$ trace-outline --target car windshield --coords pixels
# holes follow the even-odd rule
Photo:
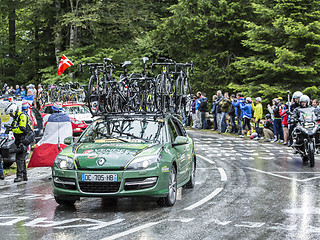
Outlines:
[[[63,109],[67,115],[74,114],[85,114],[90,113],[90,111],[88,107],[84,105],[79,105],[77,106],[69,106],[63,107]]]
[[[78,140],[79,143],[90,142],[90,143],[95,142],[95,143],[102,142],[114,142],[112,141],[121,142],[161,142],[163,137],[163,122],[159,121],[150,120],[144,119],[115,119],[103,120],[99,119],[88,127]]]

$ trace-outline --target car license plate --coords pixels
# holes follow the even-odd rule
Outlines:
[[[81,181],[90,182],[117,182],[118,180],[117,174],[81,174]]]

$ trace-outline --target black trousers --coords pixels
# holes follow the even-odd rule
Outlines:
[[[16,155],[16,160],[17,170],[16,174],[17,178],[20,178],[27,177],[26,162],[27,151],[22,151],[24,152],[18,153]]]

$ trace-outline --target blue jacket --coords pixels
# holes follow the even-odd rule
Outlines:
[[[201,103],[203,99],[200,97],[201,98],[197,98],[196,101],[195,109],[198,110],[199,110],[200,103]]]
[[[213,115],[214,118],[216,115],[216,106],[219,104],[215,101],[213,101],[212,106],[211,112]]]
[[[242,118],[243,117],[253,118],[252,117],[252,108],[251,103],[247,103],[240,105]]]
[[[236,101],[237,102],[232,102],[232,103],[236,110],[236,114],[239,119],[239,117],[242,118],[243,116],[243,112],[242,114],[241,108],[240,106],[245,104],[244,98],[242,96],[241,98]]]

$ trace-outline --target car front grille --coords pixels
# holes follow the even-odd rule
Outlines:
[[[119,188],[120,188],[121,182],[79,182],[79,185],[82,192],[91,193],[113,193],[118,192]]]

